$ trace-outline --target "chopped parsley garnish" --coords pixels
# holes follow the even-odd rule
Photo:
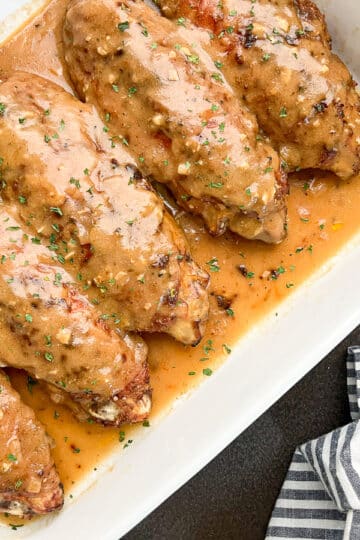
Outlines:
[[[81,185],[79,180],[74,178],[75,177],[71,177],[69,181],[71,183],[69,184],[76,185],[74,186],[78,189],[80,189]]]
[[[120,32],[123,32],[129,28],[129,23],[128,21],[124,21],[124,22],[118,24],[118,28]]]
[[[58,207],[50,207],[50,212],[51,212],[60,216],[63,216],[63,214],[62,210]]]
[[[218,82],[219,82],[223,83],[223,79],[220,73],[216,73],[216,72],[211,74],[211,78],[217,81]]]
[[[214,189],[218,189],[222,188],[224,184],[221,182],[211,182],[206,186]]]
[[[215,257],[214,257],[206,263],[208,265],[211,272],[219,272],[220,270],[219,264],[218,263],[218,259]]]
[[[39,383],[29,375],[27,378],[27,387],[30,394],[34,393],[33,392],[33,387]]]
[[[203,347],[203,349],[206,355],[208,355],[210,351],[215,351],[215,349],[213,347],[213,341],[209,339]],[[204,359],[207,360],[207,359],[208,358]]]

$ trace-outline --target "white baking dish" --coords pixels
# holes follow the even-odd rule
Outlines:
[[[34,540],[54,540],[66,538],[81,540],[117,540],[204,466],[317,363],[360,322],[360,291],[359,278],[360,256],[360,234],[341,253],[318,272],[272,314],[239,342],[224,365],[198,388],[176,402],[170,412],[152,423],[152,428],[135,435],[133,445],[124,451],[111,456],[94,476],[87,478],[59,515],[36,522],[15,532],[7,528],[0,528],[0,538],[30,537]],[[360,77],[360,56],[356,55],[360,44],[360,5],[357,0],[318,0],[318,4],[326,12],[335,45],[356,76]],[[21,5],[25,4],[25,0],[0,0],[0,20]],[[30,3],[30,9],[39,4],[41,0]]]

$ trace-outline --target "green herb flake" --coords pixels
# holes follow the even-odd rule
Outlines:
[[[45,359],[49,362],[51,362],[55,359],[54,358],[53,354],[49,352],[45,352],[44,355]]]
[[[207,187],[214,189],[219,189],[223,187],[224,185],[224,183],[220,182],[209,182],[211,183],[207,184]]]
[[[216,350],[213,347],[213,341],[209,339],[203,347],[203,349],[206,355],[210,354],[209,353],[209,352],[213,352]],[[208,360],[208,358],[204,358],[206,359],[200,359],[203,360]]]
[[[231,349],[227,344],[223,344],[222,346],[224,350],[227,354],[229,354],[233,351]]]
[[[62,210],[58,207],[50,207],[50,212],[56,214],[60,216],[63,216],[63,214]]]
[[[73,185],[78,189],[80,189],[81,185],[79,180],[74,178],[75,177],[71,177],[69,181],[69,183]]]
[[[190,63],[197,64],[195,65],[199,64],[199,60],[200,60],[198,55],[194,54],[190,55],[187,55],[186,57],[188,62]]]
[[[27,379],[27,388],[30,394],[34,393],[33,392],[33,387],[38,384],[38,381],[34,379],[30,376],[28,376]]]
[[[129,21],[125,21],[118,24],[118,30],[121,32],[125,32],[128,28],[129,30]]]
[[[206,263],[208,265],[211,272],[219,272],[220,270],[220,268],[218,263],[218,259],[215,257],[211,259]]]
[[[211,74],[211,78],[217,81],[218,82],[219,82],[223,83],[223,79],[220,73],[219,73],[216,72]]]

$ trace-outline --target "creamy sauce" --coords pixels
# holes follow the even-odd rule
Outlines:
[[[249,242],[229,234],[217,239],[209,237],[200,221],[185,215],[179,218],[189,240],[194,258],[211,276],[211,313],[205,337],[196,348],[186,347],[165,336],[144,336],[150,348],[151,379],[153,390],[153,417],[165,410],[176,398],[207,377],[227,356],[234,343],[248,330],[300,286],[302,282],[332,256],[360,229],[360,182],[356,179],[341,182],[331,175],[316,171],[291,177],[291,191],[288,201],[289,211],[288,238],[279,246],[271,246],[258,242]],[[101,459],[114,448],[122,449],[129,439],[136,443],[136,428],[125,426],[121,431],[92,424],[80,424],[65,407],[53,405],[39,383],[29,389],[25,374],[10,370],[11,379],[26,403],[32,406],[56,443],[52,453],[68,498],[72,489],[85,473],[95,468]],[[68,89],[67,77],[57,51],[61,49],[61,23],[67,0],[54,0],[45,12],[34,19],[0,49],[0,78],[5,78],[14,70],[25,70],[47,77]],[[219,272],[210,262],[217,257]],[[222,300],[224,307],[217,305]],[[218,297],[224,296],[228,302]],[[10,523],[16,522],[12,516]]]

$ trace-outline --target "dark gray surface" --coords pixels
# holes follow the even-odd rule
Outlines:
[[[360,327],[353,333],[301,381],[206,467],[128,534],[124,538],[128,540],[191,540],[203,539],[240,540],[263,540],[270,515],[296,445],[318,436],[350,421],[349,409],[347,400],[345,359],[347,346],[360,343]]]

